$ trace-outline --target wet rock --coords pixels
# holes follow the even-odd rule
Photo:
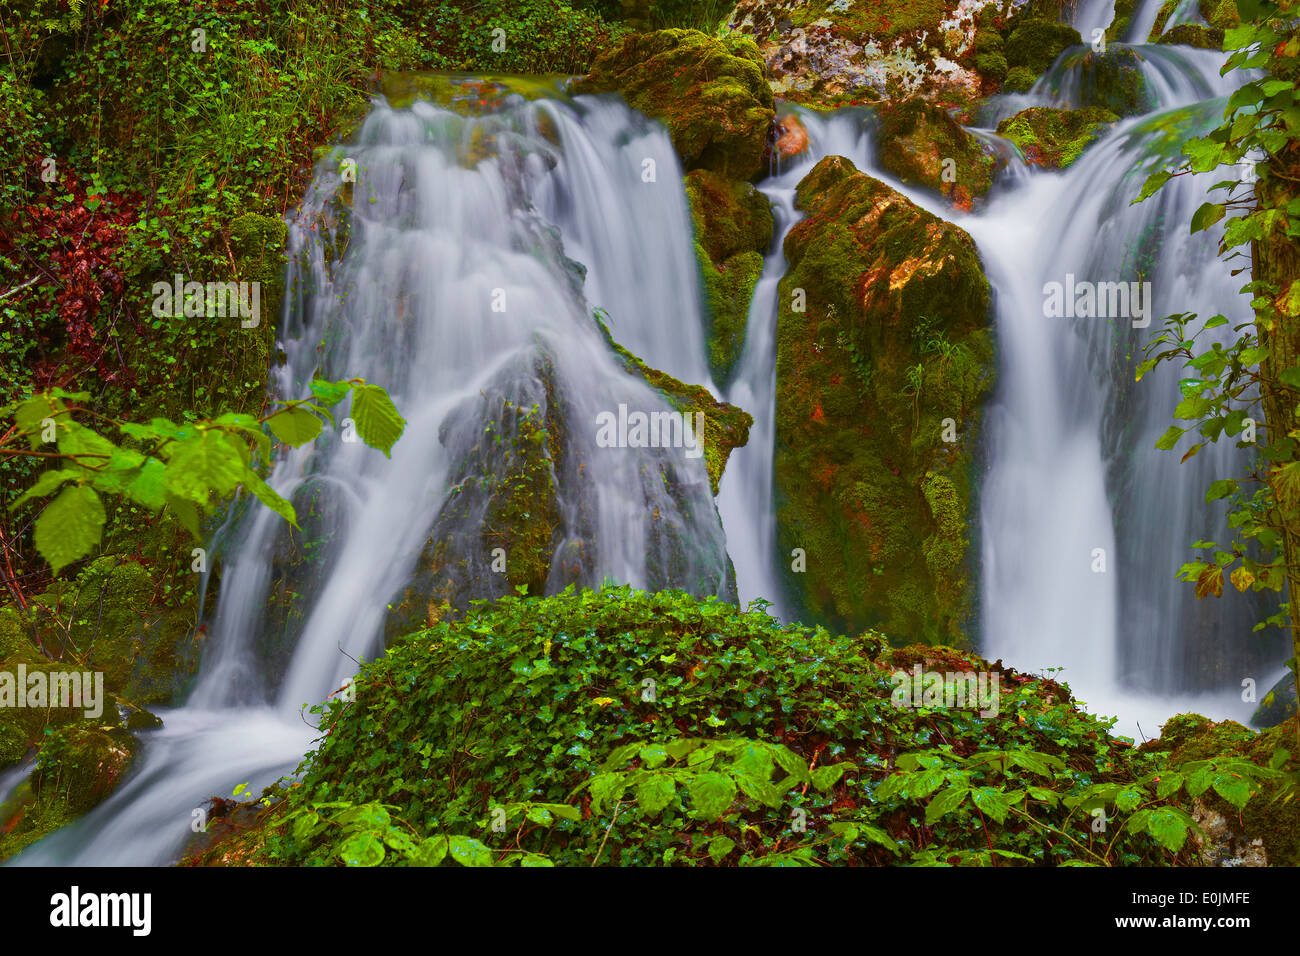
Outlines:
[[[1142,73],[1140,55],[1135,49],[1112,45],[1103,54],[1087,49],[1066,54],[1052,76],[1053,94],[1060,94],[1076,108],[1099,107],[1121,116],[1138,115],[1154,109],[1155,100]]]
[[[1265,693],[1251,719],[1251,725],[1260,728],[1270,728],[1297,714],[1297,690],[1294,675],[1289,672],[1284,675]]]
[[[925,186],[948,198],[958,209],[969,210],[974,201],[986,195],[1001,164],[999,157],[981,140],[962,127],[945,109],[916,97],[903,101],[878,108],[879,128],[877,146],[882,165],[907,183]]]
[[[1218,28],[1195,24],[1178,24],[1157,37],[1154,41],[1161,44],[1186,45],[1208,49],[1221,50],[1224,42],[1224,31]]]
[[[1012,31],[1005,44],[1005,55],[1009,67],[1022,67],[1037,75],[1048,69],[1065,49],[1082,44],[1082,39],[1077,30],[1067,25],[1037,20],[1030,20],[1019,25]]]
[[[998,133],[1013,141],[1029,163],[1050,168],[1065,168],[1072,164],[1086,148],[1098,139],[1110,124],[1118,121],[1119,117],[1109,111],[1096,107],[1070,111],[1052,108],[1032,107],[1002,121],[997,128]]]
[[[774,229],[773,217],[766,197],[749,183],[726,179],[707,170],[695,170],[687,174],[685,184],[693,220],[696,253],[701,272],[709,330],[708,339],[710,366],[716,382],[721,385],[729,380],[744,345],[749,306]]]
[[[573,82],[573,93],[619,92],[631,107],[665,123],[686,169],[709,169],[733,179],[751,180],[763,170],[763,157],[775,112],[773,95],[765,80],[763,60],[752,40],[738,35],[717,40],[698,31],[673,29],[629,36],[620,46],[605,51],[596,59],[588,75]]]
[[[778,336],[775,474],[779,546],[783,554],[804,548],[808,571],[787,574],[787,583],[802,599],[804,613],[854,632],[873,626],[902,639],[959,645],[965,638],[971,598],[967,575],[972,464],[981,406],[993,382],[989,287],[973,242],[963,230],[926,212],[884,184],[861,173],[842,157],[827,157],[798,185],[797,204],[807,215],[789,234],[784,248],[791,267],[781,282]]]

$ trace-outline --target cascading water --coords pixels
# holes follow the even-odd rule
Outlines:
[[[795,114],[808,133],[809,146],[758,186],[771,203],[775,221],[774,236],[749,308],[745,343],[734,379],[725,393],[726,400],[748,411],[755,417],[747,445],[733,452],[721,483],[718,506],[727,534],[728,546],[733,559],[742,604],[759,597],[772,603],[770,612],[783,617],[782,582],[776,568],[776,540],[772,482],[775,429],[777,301],[779,283],[787,267],[782,243],[800,217],[794,206],[796,185],[817,161],[828,155],[844,155],[864,170],[872,164],[871,141],[860,111],[846,110],[827,116],[789,106],[782,110]]]
[[[1255,705],[1241,700],[1241,681],[1248,676],[1265,688],[1277,677],[1278,648],[1250,633],[1259,610],[1251,598],[1230,593],[1219,601],[1199,602],[1174,575],[1197,538],[1226,538],[1221,516],[1208,515],[1202,494],[1212,479],[1241,473],[1247,459],[1227,441],[1180,466],[1175,454],[1154,450],[1155,439],[1168,427],[1178,394],[1178,370],[1164,368],[1135,385],[1132,372],[1164,315],[1195,310],[1203,319],[1222,312],[1234,324],[1250,319],[1249,304],[1217,253],[1216,231],[1190,236],[1186,225],[1218,175],[1181,178],[1143,205],[1129,205],[1148,173],[1176,159],[1182,142],[1216,124],[1233,83],[1219,76],[1221,53],[1175,47],[1134,46],[1155,112],[1121,122],[1063,173],[1033,175],[1015,191],[999,193],[983,214],[963,223],[978,243],[996,293],[1001,360],[999,396],[986,422],[991,464],[982,488],[982,635],[985,652],[1022,668],[1057,667],[1094,712],[1120,716],[1119,731],[1152,733],[1166,716],[1188,710],[1245,720]],[[1153,300],[1145,303],[1148,328],[1135,328],[1129,318],[1046,318],[1043,285],[1069,277],[1092,282],[1150,281]],[[1077,107],[1079,54],[1068,50],[1032,92]]]
[[[239,781],[258,787],[292,771],[316,733],[299,711],[346,685],[358,659],[378,651],[393,603],[436,537],[463,551],[469,578],[487,576],[484,503],[470,489],[473,471],[501,469],[504,457],[480,437],[505,407],[532,408],[582,423],[621,404],[662,409],[658,396],[622,369],[589,314],[593,306],[607,311],[613,336],[652,366],[711,389],[681,171],[664,129],[613,101],[584,97],[527,103],[515,97],[490,116],[469,117],[421,103],[400,111],[378,104],[348,149],[362,175],[351,190],[324,164],[291,230],[292,260],[276,392],[300,396],[313,375],[360,377],[386,385],[409,422],[390,459],[332,433],[282,456],[269,479],[294,504],[317,545],[309,560],[278,518],[259,508],[233,517],[226,531],[220,590],[200,678],[186,706],[160,712],[165,725],[145,738],[134,772],[102,806],[21,854],[18,864],[158,864],[172,859],[190,835],[193,810]],[[1148,730],[1179,709],[1244,718],[1236,683],[1246,675],[1268,687],[1267,648],[1248,633],[1254,610],[1238,596],[1197,604],[1174,573],[1194,538],[1217,535],[1199,495],[1209,480],[1241,470],[1235,448],[1211,447],[1186,466],[1151,446],[1167,424],[1178,389],[1172,370],[1135,385],[1131,371],[1161,315],[1176,311],[1249,316],[1210,234],[1186,236],[1186,224],[1208,183],[1187,177],[1139,208],[1127,205],[1151,166],[1217,116],[1230,85],[1217,75],[1221,57],[1209,51],[1134,45],[1156,112],[1122,121],[1065,173],[1036,171],[1014,159],[984,211],[956,220],[975,238],[994,290],[1000,356],[999,393],[985,420],[990,465],[981,490],[981,643],[985,653],[1021,670],[1056,667],[1094,711],[1121,716],[1120,731]],[[715,508],[702,464],[658,448],[616,453],[595,447],[593,426],[567,429],[583,468],[554,461],[560,540],[546,589],[614,580],[730,595],[732,556],[739,596],[782,603],[772,503],[777,295],[796,184],[818,158],[839,153],[937,215],[954,216],[938,198],[900,185],[877,167],[861,111],[825,115],[799,110],[811,148],[759,186],[775,207],[776,234],[750,307],[745,348],[724,397],[755,415],[748,445],[732,454]],[[1125,320],[1045,318],[1042,286],[1070,275],[1093,281],[1152,281],[1151,328],[1135,329]],[[1068,51],[1028,96],[995,100],[986,116],[1079,96],[1078,51]],[[1081,3],[1075,24],[1086,36],[1111,20],[1112,0]],[[0,795],[19,781],[19,770],[0,779]],[[284,598],[286,564],[298,576]],[[1134,22],[1155,19],[1148,0]]]
[[[591,316],[592,306],[607,310],[613,335],[652,364],[708,385],[696,275],[680,167],[664,129],[609,99],[527,102],[515,96],[494,114],[470,118],[420,101],[404,111],[377,104],[347,151],[361,173],[351,190],[324,164],[291,230],[290,291],[281,334],[287,361],[277,374],[277,393],[301,396],[314,375],[363,378],[385,385],[409,422],[390,459],[331,433],[277,460],[269,482],[294,504],[316,543],[287,623],[271,611],[286,555],[306,561],[285,524],[264,509],[250,510],[232,533],[201,677],[185,708],[160,712],[165,726],[148,737],[131,778],[97,810],[21,855],[18,864],[152,864],[168,862],[188,838],[193,809],[242,780],[261,786],[294,769],[313,736],[300,711],[345,686],[361,658],[379,651],[390,604],[411,576],[431,533],[485,554],[461,556],[489,576],[483,509],[475,508],[473,483],[503,467],[511,434],[482,437],[505,407],[539,408],[541,415],[562,415],[570,467],[554,459],[560,541],[547,590],[612,580],[648,588],[678,586],[700,594],[734,595],[732,572],[703,460],[677,448],[598,448],[596,416],[624,405],[649,412],[670,410],[658,393],[624,369]],[[277,664],[266,651],[277,643],[290,649]],[[642,176],[647,158],[658,164],[655,177]],[[351,217],[331,214],[350,202]]]

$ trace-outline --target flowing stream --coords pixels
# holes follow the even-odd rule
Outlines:
[[[301,396],[315,373],[384,383],[408,421],[390,459],[333,431],[277,460],[269,481],[297,507],[318,546],[305,558],[284,523],[264,509],[236,508],[216,539],[223,571],[200,675],[186,705],[159,712],[164,726],[145,735],[132,775],[102,806],[21,854],[16,864],[163,864],[191,838],[195,809],[243,781],[258,789],[295,768],[316,734],[302,710],[345,688],[359,660],[379,653],[400,591],[415,573],[432,535],[464,551],[470,576],[489,576],[484,504],[467,491],[467,473],[499,474],[508,458],[480,437],[511,406],[585,423],[620,406],[663,411],[658,395],[620,366],[591,316],[602,309],[614,338],[652,366],[712,391],[682,171],[664,129],[607,97],[528,101],[514,96],[489,115],[469,117],[421,102],[399,111],[379,101],[352,142],[323,164],[291,228],[291,262],[280,336],[288,361],[276,371],[275,394]],[[1129,206],[1146,174],[1219,117],[1231,84],[1217,75],[1222,57],[1211,51],[1136,45],[1155,108],[1120,122],[1066,172],[1045,172],[1013,158],[983,209],[967,217],[880,171],[864,112],[801,113],[811,148],[759,184],[773,206],[777,230],[749,311],[748,334],[737,372],[722,397],[755,415],[748,445],[732,454],[715,507],[702,462],[673,449],[599,449],[593,425],[566,430],[585,467],[554,461],[561,540],[546,590],[613,581],[770,601],[782,612],[772,500],[777,294],[797,183],[820,157],[840,154],[974,236],[993,287],[1000,361],[997,393],[983,424],[989,467],[980,484],[978,634],[983,652],[1023,671],[1052,667],[1096,713],[1120,716],[1117,732],[1155,734],[1160,720],[1185,709],[1244,720],[1255,706],[1239,699],[1243,677],[1269,688],[1281,656],[1249,631],[1259,609],[1234,592],[1200,603],[1173,575],[1194,539],[1221,534],[1200,498],[1209,480],[1238,472],[1242,453],[1225,443],[1184,464],[1152,447],[1178,399],[1174,370],[1134,385],[1132,370],[1163,315],[1180,310],[1245,320],[1249,307],[1216,251],[1214,230],[1191,237],[1185,227],[1208,187],[1207,177],[1179,179],[1147,204]],[[1151,281],[1150,326],[1135,329],[1128,319],[1046,318],[1043,284],[1065,280]],[[1079,91],[1069,50],[1029,94],[992,104],[993,120],[1033,102],[1069,105]],[[1075,24],[1085,36],[1111,19],[1112,0],[1080,3]],[[288,613],[270,611],[286,579],[298,590]],[[342,183],[336,160],[357,159],[358,182]],[[1150,24],[1159,0],[1146,0],[1134,19]],[[0,791],[16,786],[20,772],[0,776]],[[974,132],[1008,150],[989,127]]]

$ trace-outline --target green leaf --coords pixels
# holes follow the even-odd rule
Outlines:
[[[291,503],[276,492],[252,470],[247,469],[244,478],[244,483],[263,504],[282,517],[291,525],[297,529],[296,513]]]
[[[711,771],[700,774],[689,783],[691,805],[702,819],[714,820],[720,817],[730,808],[736,797],[737,788],[735,783],[730,776],[718,772]]]
[[[381,451],[389,458],[392,445],[400,438],[404,430],[405,422],[384,389],[375,385],[355,385],[353,389],[352,416],[359,436],[366,444]]]
[[[352,383],[347,381],[331,382],[321,379],[315,379],[310,384],[310,389],[314,397],[327,406],[333,406],[343,399],[352,387]]]
[[[719,863],[734,850],[736,845],[734,841],[725,835],[718,835],[711,840],[708,846],[708,852],[710,857],[714,863]]]
[[[66,486],[61,493],[45,507],[35,522],[34,541],[37,550],[49,563],[55,575],[68,564],[91,553],[99,545],[106,516],[102,502],[94,490],[86,485]]]
[[[295,447],[299,447],[316,438],[322,430],[322,420],[310,411],[299,406],[290,406],[270,417],[266,423],[272,432],[281,442]]]
[[[233,492],[247,473],[247,466],[227,440],[224,433],[217,431],[204,431],[188,439],[174,441],[163,450],[168,456],[166,490],[173,496],[191,501],[200,507],[208,507],[211,491],[223,497]]]
[[[668,752],[662,744],[650,744],[643,747],[639,750],[639,756],[644,766],[649,769],[655,769],[662,765],[668,759]]]
[[[488,847],[479,840],[465,836],[454,835],[449,837],[449,854],[453,860],[463,866],[472,867],[490,867],[494,865],[492,854]]]
[[[439,866],[447,854],[448,846],[448,841],[446,837],[440,835],[421,840],[411,855],[411,860],[414,865],[424,867],[434,867]]]
[[[1185,843],[1191,819],[1183,812],[1171,807],[1153,808],[1145,821],[1145,828],[1162,846],[1173,852],[1178,852]]]
[[[385,851],[382,841],[372,832],[367,831],[353,834],[343,841],[337,854],[348,867],[375,867],[384,861]]]
[[[664,774],[652,774],[640,782],[635,791],[636,801],[645,816],[654,816],[659,815],[675,796],[676,788],[672,778]]]
[[[1207,202],[1201,205],[1193,215],[1191,222],[1191,232],[1195,233],[1205,229],[1221,220],[1227,211],[1224,204]]]
[[[1170,450],[1174,448],[1185,429],[1178,426],[1170,426],[1155,443],[1156,448],[1162,450]]]
[[[1165,170],[1160,170],[1150,175],[1144,183],[1138,196],[1132,201],[1135,203],[1143,201],[1152,195],[1167,183],[1172,176],[1172,172]]]
[[[991,787],[981,787],[970,791],[972,800],[977,807],[991,818],[1000,823],[1004,821],[1011,807],[1017,800],[1017,792],[1008,793]]]
[[[1250,780],[1246,777],[1226,772],[1215,774],[1212,788],[1227,801],[1240,809],[1244,807],[1250,798],[1252,789]]]
[[[932,825],[945,815],[955,810],[963,803],[970,792],[970,787],[963,787],[951,786],[937,793],[930,801],[926,809],[926,825]]]
[[[82,469],[64,468],[53,470],[47,470],[40,475],[35,483],[9,506],[9,510],[14,511],[24,502],[32,498],[47,496],[68,480],[77,480],[87,477],[89,473]]]
[[[854,763],[847,761],[842,761],[837,763],[825,765],[814,770],[811,774],[812,785],[818,790],[824,792],[830,790],[845,772],[854,768]]]

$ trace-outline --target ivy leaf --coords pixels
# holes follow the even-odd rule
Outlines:
[[[353,394],[352,415],[358,434],[366,444],[381,451],[389,458],[392,445],[402,436],[406,423],[384,389],[377,385],[354,385]]]
[[[708,846],[708,850],[710,857],[714,863],[721,863],[722,860],[733,851],[736,845],[734,841],[725,835],[714,836]]]
[[[99,543],[106,518],[104,507],[95,491],[87,485],[78,485],[65,488],[42,512],[35,522],[34,541],[37,550],[48,561],[55,575],[68,564],[92,552]]]

